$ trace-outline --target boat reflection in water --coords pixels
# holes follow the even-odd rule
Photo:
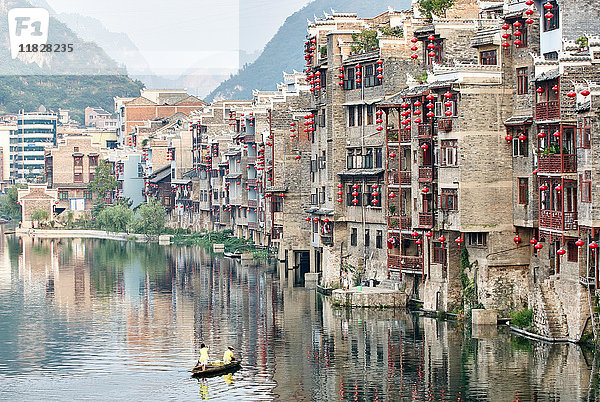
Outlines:
[[[404,311],[336,309],[312,290],[292,286],[275,267],[260,263],[245,265],[234,259],[213,257],[201,249],[95,240],[18,238],[11,235],[0,239],[0,399],[63,400],[80,398],[83,391],[88,399],[166,399],[170,398],[316,400],[491,400],[598,400],[598,381],[594,355],[572,344],[549,345],[518,338],[504,330],[464,329],[459,324],[421,317]],[[243,359],[243,368],[233,374],[197,380],[187,370],[198,360],[200,342],[210,345],[210,357],[217,360],[230,344]]]

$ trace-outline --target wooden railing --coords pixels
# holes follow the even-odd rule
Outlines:
[[[558,99],[553,101],[543,102],[536,103],[535,110],[535,120],[554,120],[560,118],[560,105]]]
[[[577,216],[577,212],[564,212],[563,215],[564,219],[563,220],[563,230],[576,230],[578,229]]]
[[[405,143],[411,142],[411,131],[409,130],[402,129],[400,135],[400,142]]]
[[[400,174],[401,184],[404,185],[411,185],[411,172],[409,171],[401,171]]]
[[[439,119],[438,122],[438,130],[447,131],[451,131],[452,129],[452,119],[450,118],[446,118],[448,119]]]
[[[392,143],[397,142],[398,142],[398,134],[399,130],[397,129],[388,129],[387,132],[387,141]]]
[[[399,185],[400,183],[400,172],[397,171],[393,172],[389,172],[388,170],[388,185]]]
[[[418,125],[418,137],[421,139],[427,139],[431,138],[432,134],[432,128],[431,124],[423,123]]]
[[[412,224],[412,218],[409,216],[402,216],[401,219],[401,229],[404,230],[408,230],[411,228]]]
[[[419,227],[424,228],[432,228],[433,226],[433,213],[419,213]]]
[[[401,256],[401,269],[402,273],[418,274],[422,274],[423,265],[423,261],[422,257],[416,256]]]
[[[577,173],[577,156],[574,154],[555,154],[553,155],[539,155],[538,162],[538,171],[541,173]]]
[[[419,182],[431,182],[433,179],[433,168],[430,166],[420,166],[419,169],[419,177],[418,175]]]
[[[545,228],[558,230],[562,230],[562,211],[544,210],[539,210],[539,224],[540,228]]]
[[[392,269],[399,270],[401,267],[401,256],[399,255],[392,254],[388,254],[388,261],[387,259],[388,265],[388,269]]]

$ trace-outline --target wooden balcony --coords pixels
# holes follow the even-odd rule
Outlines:
[[[407,216],[389,216],[388,219],[388,231],[410,230],[411,226],[411,217]]]
[[[433,228],[433,213],[419,213],[419,227],[422,228],[427,228],[429,229]]]
[[[452,119],[450,118],[447,118],[443,119],[439,119],[437,123],[438,125],[438,130],[445,131],[451,131],[452,129]]]
[[[411,141],[411,132],[412,131],[403,129],[400,134],[400,142],[403,143],[410,143]]]
[[[418,125],[418,138],[421,139],[430,139],[432,136],[432,126],[427,123],[423,123]]]
[[[392,254],[388,254],[387,264],[388,266],[388,270],[400,270],[401,266],[401,257],[400,255]]]
[[[399,130],[397,129],[388,129],[387,132],[387,142],[390,143],[395,143],[399,141],[398,134],[399,136]]]
[[[539,173],[577,173],[577,156],[574,154],[556,154],[554,155],[539,155],[538,160],[538,169]]]
[[[401,256],[400,262],[401,266],[401,272],[408,274],[416,274],[421,275],[423,272],[423,261],[422,257],[418,256]]]
[[[548,120],[555,120],[560,118],[560,105],[558,100],[554,100],[552,101],[542,102],[536,103],[535,108],[535,120],[539,121]]]
[[[411,185],[411,172],[409,171],[401,171],[400,173],[401,185]]]
[[[392,171],[394,172],[388,172],[387,179],[388,177],[388,185],[399,185],[400,183],[400,172],[396,171]]]
[[[577,212],[567,212],[548,210],[539,210],[539,227],[542,228],[558,230],[562,231],[565,230],[578,230],[577,217]]]
[[[412,220],[410,216],[402,216],[401,219],[401,229],[404,230],[410,230],[412,225]]]
[[[418,178],[419,182],[432,182],[434,177],[434,172],[433,167],[429,166],[420,166],[419,169],[419,174]]]

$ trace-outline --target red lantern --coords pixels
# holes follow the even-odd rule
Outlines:
[[[583,95],[584,97],[588,97],[586,96],[590,95],[590,91],[586,89],[585,89],[580,92],[582,96]]]
[[[537,244],[538,240],[537,242],[537,239],[533,238],[529,240],[530,244],[534,245]]]
[[[317,222],[320,220],[318,219],[320,218],[316,217],[314,219],[313,217],[313,222]]]
[[[573,91],[571,91],[567,93],[567,96],[571,98],[577,97],[576,96],[577,94]]]
[[[391,158],[395,158],[396,156],[396,154],[392,152],[392,153],[389,154],[390,159]]]
[[[598,244],[594,241],[593,241],[589,244],[589,248],[593,250],[594,250],[598,248]]]
[[[519,247],[519,243],[520,243],[522,239],[521,239],[518,235],[514,237],[513,240],[516,244],[517,248]]]
[[[339,189],[343,188],[343,183],[342,185],[341,183],[337,185],[337,188],[341,188]]]
[[[544,8],[547,10],[551,10],[553,7],[553,5],[549,2],[548,2],[544,4]]]
[[[460,249],[461,243],[463,243],[463,239],[460,237],[459,237],[455,239],[455,241],[458,245],[459,251]]]
[[[562,248],[560,248],[555,252],[560,256],[561,256],[565,254],[566,254],[566,250]]]
[[[338,203],[342,203],[343,201],[343,199],[342,198],[338,198],[337,201]]]
[[[426,187],[421,190],[423,193],[427,193],[429,192],[429,188]]]
[[[420,245],[422,244],[422,240],[421,239],[417,239],[415,242],[415,244]]]
[[[426,144],[421,145],[421,147],[423,150],[427,150],[429,148],[428,144],[424,143]]]
[[[520,134],[522,135],[519,135],[519,139],[520,141],[524,141],[528,138],[523,134]]]
[[[447,239],[443,236],[440,236],[438,239],[439,242],[444,243],[446,240]]]
[[[544,131],[540,131],[542,132],[539,132],[537,136],[539,137],[537,138],[543,138],[547,135],[546,134]]]
[[[360,187],[356,184],[352,186],[352,189],[356,190]]]
[[[357,200],[359,199],[354,198],[352,201],[352,203],[356,205],[359,201]]]
[[[538,242],[538,244],[537,242],[534,246],[534,248],[537,250],[541,250],[543,248],[543,244]]]
[[[555,189],[557,192],[561,192],[562,191],[562,187],[559,185],[558,184],[555,188]]]
[[[580,247],[584,245],[586,243],[583,240],[579,239],[575,242],[576,247],[577,246]]]
[[[507,142],[511,142],[513,139],[514,138],[510,135],[506,135],[505,139]]]
[[[306,217],[305,220],[305,221],[310,222],[311,218],[310,217]]]
[[[428,232],[424,235],[428,238],[430,238],[434,235],[433,234],[432,232]]]
[[[411,236],[416,237],[420,236],[419,235],[419,233],[415,231],[414,230],[411,234]]]
[[[554,15],[553,13],[549,12],[548,12],[545,14],[545,18],[550,19],[552,19]]]
[[[394,192],[390,192],[392,193],[389,193],[388,197],[390,198],[394,198],[395,197],[395,193]]]
[[[545,89],[542,87],[538,87],[536,90],[536,92],[540,94],[545,92]]]
[[[412,43],[415,43],[419,40],[415,37],[413,37],[411,40]]]
[[[539,188],[540,191],[546,191],[548,188],[548,186],[544,184],[542,184]]]

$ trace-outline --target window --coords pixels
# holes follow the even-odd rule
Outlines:
[[[68,191],[64,190],[62,190],[58,192],[59,200],[68,200]]]
[[[524,141],[519,139],[517,134],[517,136],[513,136],[513,157],[523,157],[528,156],[528,139],[527,137]]]
[[[443,243],[439,242],[433,242],[433,261],[434,263],[438,263],[445,264],[446,262],[446,250],[443,246]]]
[[[350,245],[353,246],[357,246],[357,228],[352,228],[351,230]]]
[[[376,80],[374,72],[375,72],[374,66],[373,64],[369,64],[364,66],[364,75],[363,82],[365,87],[372,87],[376,85]]]
[[[577,262],[578,260],[578,248],[573,241],[568,241],[567,244],[567,261],[570,262]]]
[[[82,183],[83,181],[83,174],[81,173],[74,173],[74,182],[77,183]]]
[[[354,150],[350,149],[348,150],[347,151],[347,169],[354,169]]]
[[[377,230],[376,235],[376,248],[380,249],[382,248],[383,238],[383,233],[381,230]]]
[[[519,31],[521,33],[518,37],[519,40],[521,40],[521,44],[516,47],[521,48],[527,47],[528,37],[528,32],[527,25],[524,20],[519,20],[520,24],[521,22],[521,27],[517,28],[513,26],[513,36],[515,31]],[[515,36],[514,35],[515,39],[517,38],[516,34]]]
[[[578,118],[577,129],[577,148],[583,148],[590,149],[591,140],[590,142],[591,135],[591,126],[589,117]]]
[[[90,167],[94,167],[98,166],[98,156],[89,156],[89,165]]]
[[[375,148],[375,168],[382,168],[383,164],[382,159],[382,148]]]
[[[273,212],[282,212],[283,210],[283,197],[279,196],[272,196],[272,208]]]
[[[84,191],[84,198],[88,200],[91,200],[92,198],[92,192],[90,191]]]
[[[445,189],[441,188],[441,209],[446,211],[457,210],[458,208],[458,189]]]
[[[458,166],[457,155],[457,140],[441,140],[441,166]]]
[[[528,69],[529,68],[526,67],[522,68],[518,68],[516,69],[517,81],[517,94],[521,95],[523,94],[527,94],[528,92]]]
[[[591,185],[591,170],[587,170],[583,172],[585,173],[579,175],[580,185],[581,198],[581,202],[590,203],[592,198]]]
[[[496,56],[497,51],[495,50],[491,50],[487,51],[484,51],[480,53],[481,61],[481,65],[497,65],[497,54]]]
[[[553,52],[544,53],[544,55],[543,55],[545,60],[558,60],[558,53],[555,51],[551,51]]]
[[[370,245],[370,233],[369,229],[365,229],[364,240],[364,245],[365,247],[369,247]]]
[[[362,204],[361,199],[363,198],[360,196],[361,192],[361,187],[359,184],[357,189],[352,189],[353,185],[348,185],[347,189],[348,189],[346,196],[346,201],[347,206],[361,206]],[[357,202],[355,203],[351,202],[356,198]],[[356,197],[355,195],[354,197],[353,193],[357,193]]]
[[[354,68],[347,68],[345,71],[345,75],[346,79],[342,82],[344,82],[343,88],[347,90],[351,90],[354,89],[355,78],[354,73]]]
[[[82,167],[83,165],[83,157],[81,156],[75,156],[74,159],[74,166],[77,167]]]
[[[373,105],[367,105],[366,108],[366,124],[368,125],[372,125],[373,123],[373,109],[374,109]]]
[[[381,207],[381,195],[380,191],[381,187],[379,185],[376,190],[372,190],[372,184],[368,184],[365,189],[364,197],[365,199],[365,205],[369,205],[373,207]],[[377,194],[374,198],[373,194],[375,191]],[[371,202],[374,200],[378,200],[377,201],[376,203]]]
[[[365,153],[364,158],[363,168],[368,169],[372,169],[373,167],[373,148],[367,148]]]
[[[79,152],[79,147],[74,147],[74,152]]]
[[[485,232],[473,232],[467,234],[468,245],[473,246],[486,246],[487,244],[487,233]]]
[[[363,107],[362,105],[358,105],[356,108],[357,112],[357,126],[362,126],[363,122]]]
[[[351,127],[355,126],[355,107],[353,106],[348,106],[348,110],[347,108],[348,114],[348,126]]]
[[[95,173],[94,172],[90,172],[89,175],[89,182],[92,182],[93,181],[95,177]]]
[[[549,10],[543,12],[547,13],[548,11],[553,14],[552,18],[548,19],[549,18],[543,18],[544,22],[544,31],[551,31],[559,28],[559,9],[558,5],[556,1],[550,1],[550,3],[553,7]]]
[[[519,200],[519,204],[528,204],[528,178],[520,178],[518,179],[519,183],[519,188],[518,192]]]

